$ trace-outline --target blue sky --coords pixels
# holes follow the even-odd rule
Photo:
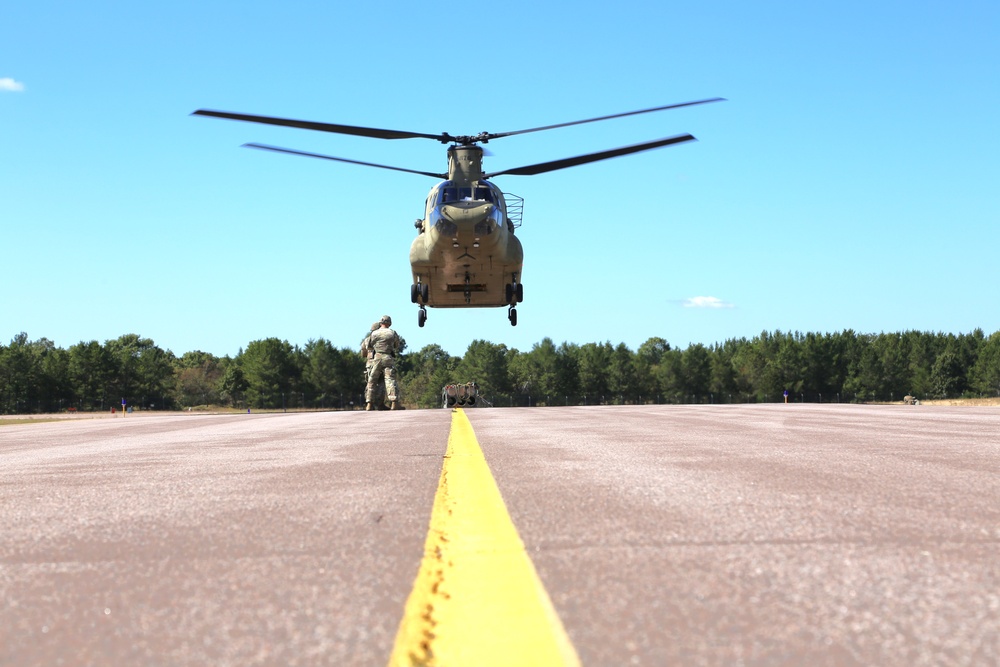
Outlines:
[[[479,338],[526,351],[547,336],[558,342],[623,342],[633,349],[654,335],[682,348],[774,331],[1000,331],[997,260],[1000,241],[1000,5],[994,2],[622,2],[462,4],[448,3],[213,2],[36,2],[8,3],[0,15],[0,340],[48,337],[61,347],[138,332],[178,355],[195,349],[231,356],[252,340],[275,336],[299,345],[320,337],[354,347],[378,316],[389,313],[412,351],[434,342],[456,356]],[[495,171],[690,132],[700,141],[531,177],[496,177],[502,189],[524,197],[525,299],[512,328],[503,309],[432,309],[422,330],[409,299],[409,248],[432,178],[250,150],[239,145],[256,142],[427,171],[446,170],[444,146],[428,140],[385,141],[189,116],[198,107],[428,133],[502,132],[717,96],[729,101],[495,140],[485,169]]]

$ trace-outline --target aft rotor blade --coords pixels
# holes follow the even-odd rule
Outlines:
[[[353,160],[308,152],[254,143],[243,144],[244,148],[245,147],[277,152],[322,159],[378,168],[410,173],[441,179],[447,178],[447,174],[427,172]]]
[[[489,133],[488,139],[498,138],[565,127],[611,119],[647,113],[664,110],[697,105],[721,101],[726,101],[725,98],[711,98],[702,100],[668,105],[653,108],[603,116],[582,120],[563,123],[528,129],[516,131],[500,133]]]
[[[685,134],[653,141],[575,157],[490,173],[485,177],[489,178],[500,175],[534,175],[594,162],[653,149],[669,145],[696,140],[694,136]]]
[[[446,143],[453,140],[451,136],[443,133],[439,135],[353,126],[282,118],[235,113],[229,112],[200,109],[191,114],[196,115],[273,125],[351,135],[385,139],[428,138]]]

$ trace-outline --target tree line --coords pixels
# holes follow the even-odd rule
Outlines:
[[[733,339],[711,345],[693,344],[682,350],[656,336],[632,350],[623,343],[556,344],[546,337],[526,352],[484,340],[474,340],[460,358],[433,344],[411,354],[404,346],[396,365],[404,406],[439,407],[442,386],[476,381],[481,398],[496,406],[684,403],[782,402],[786,399],[797,402],[856,402],[901,400],[907,393],[921,399],[1000,396],[1000,331],[987,336],[979,329],[967,334],[916,332],[861,334],[848,330],[836,333],[764,332],[751,339]],[[45,338],[31,341],[24,332],[0,348],[0,413],[11,414],[108,410],[124,403],[137,409],[172,410],[209,406],[270,409],[350,409],[364,405],[364,360],[355,348],[339,348],[321,337],[300,346],[275,338],[252,341],[234,357],[195,351],[178,356],[135,333],[112,340],[81,342],[64,350]]]

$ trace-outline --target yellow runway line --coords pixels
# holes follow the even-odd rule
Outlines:
[[[579,661],[517,533],[465,413],[457,408],[453,413],[447,449],[430,522],[423,561],[406,606],[389,663],[390,667],[579,666]]]

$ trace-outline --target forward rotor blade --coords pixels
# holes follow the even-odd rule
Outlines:
[[[674,104],[641,110],[634,111],[610,115],[594,118],[557,124],[534,128],[516,131],[500,133],[488,133],[488,139],[498,138],[565,127],[611,119],[647,113],[664,110],[697,105],[721,101],[726,101],[725,98],[711,98],[707,99],[683,103]]]
[[[489,178],[500,175],[534,175],[635,153],[675,144],[696,140],[691,134],[685,134],[653,141],[580,156],[490,173],[485,176]]]
[[[430,134],[342,125],[327,123],[234,113],[229,112],[200,109],[191,114],[196,115],[281,126],[335,133],[385,139],[428,138],[446,143],[453,140],[451,136],[444,133],[438,135]]]
[[[447,174],[427,172],[359,161],[302,151],[254,143],[248,143],[243,145],[245,147],[309,157],[341,162],[352,164],[385,169],[427,176],[434,178],[441,179],[447,178]]]

